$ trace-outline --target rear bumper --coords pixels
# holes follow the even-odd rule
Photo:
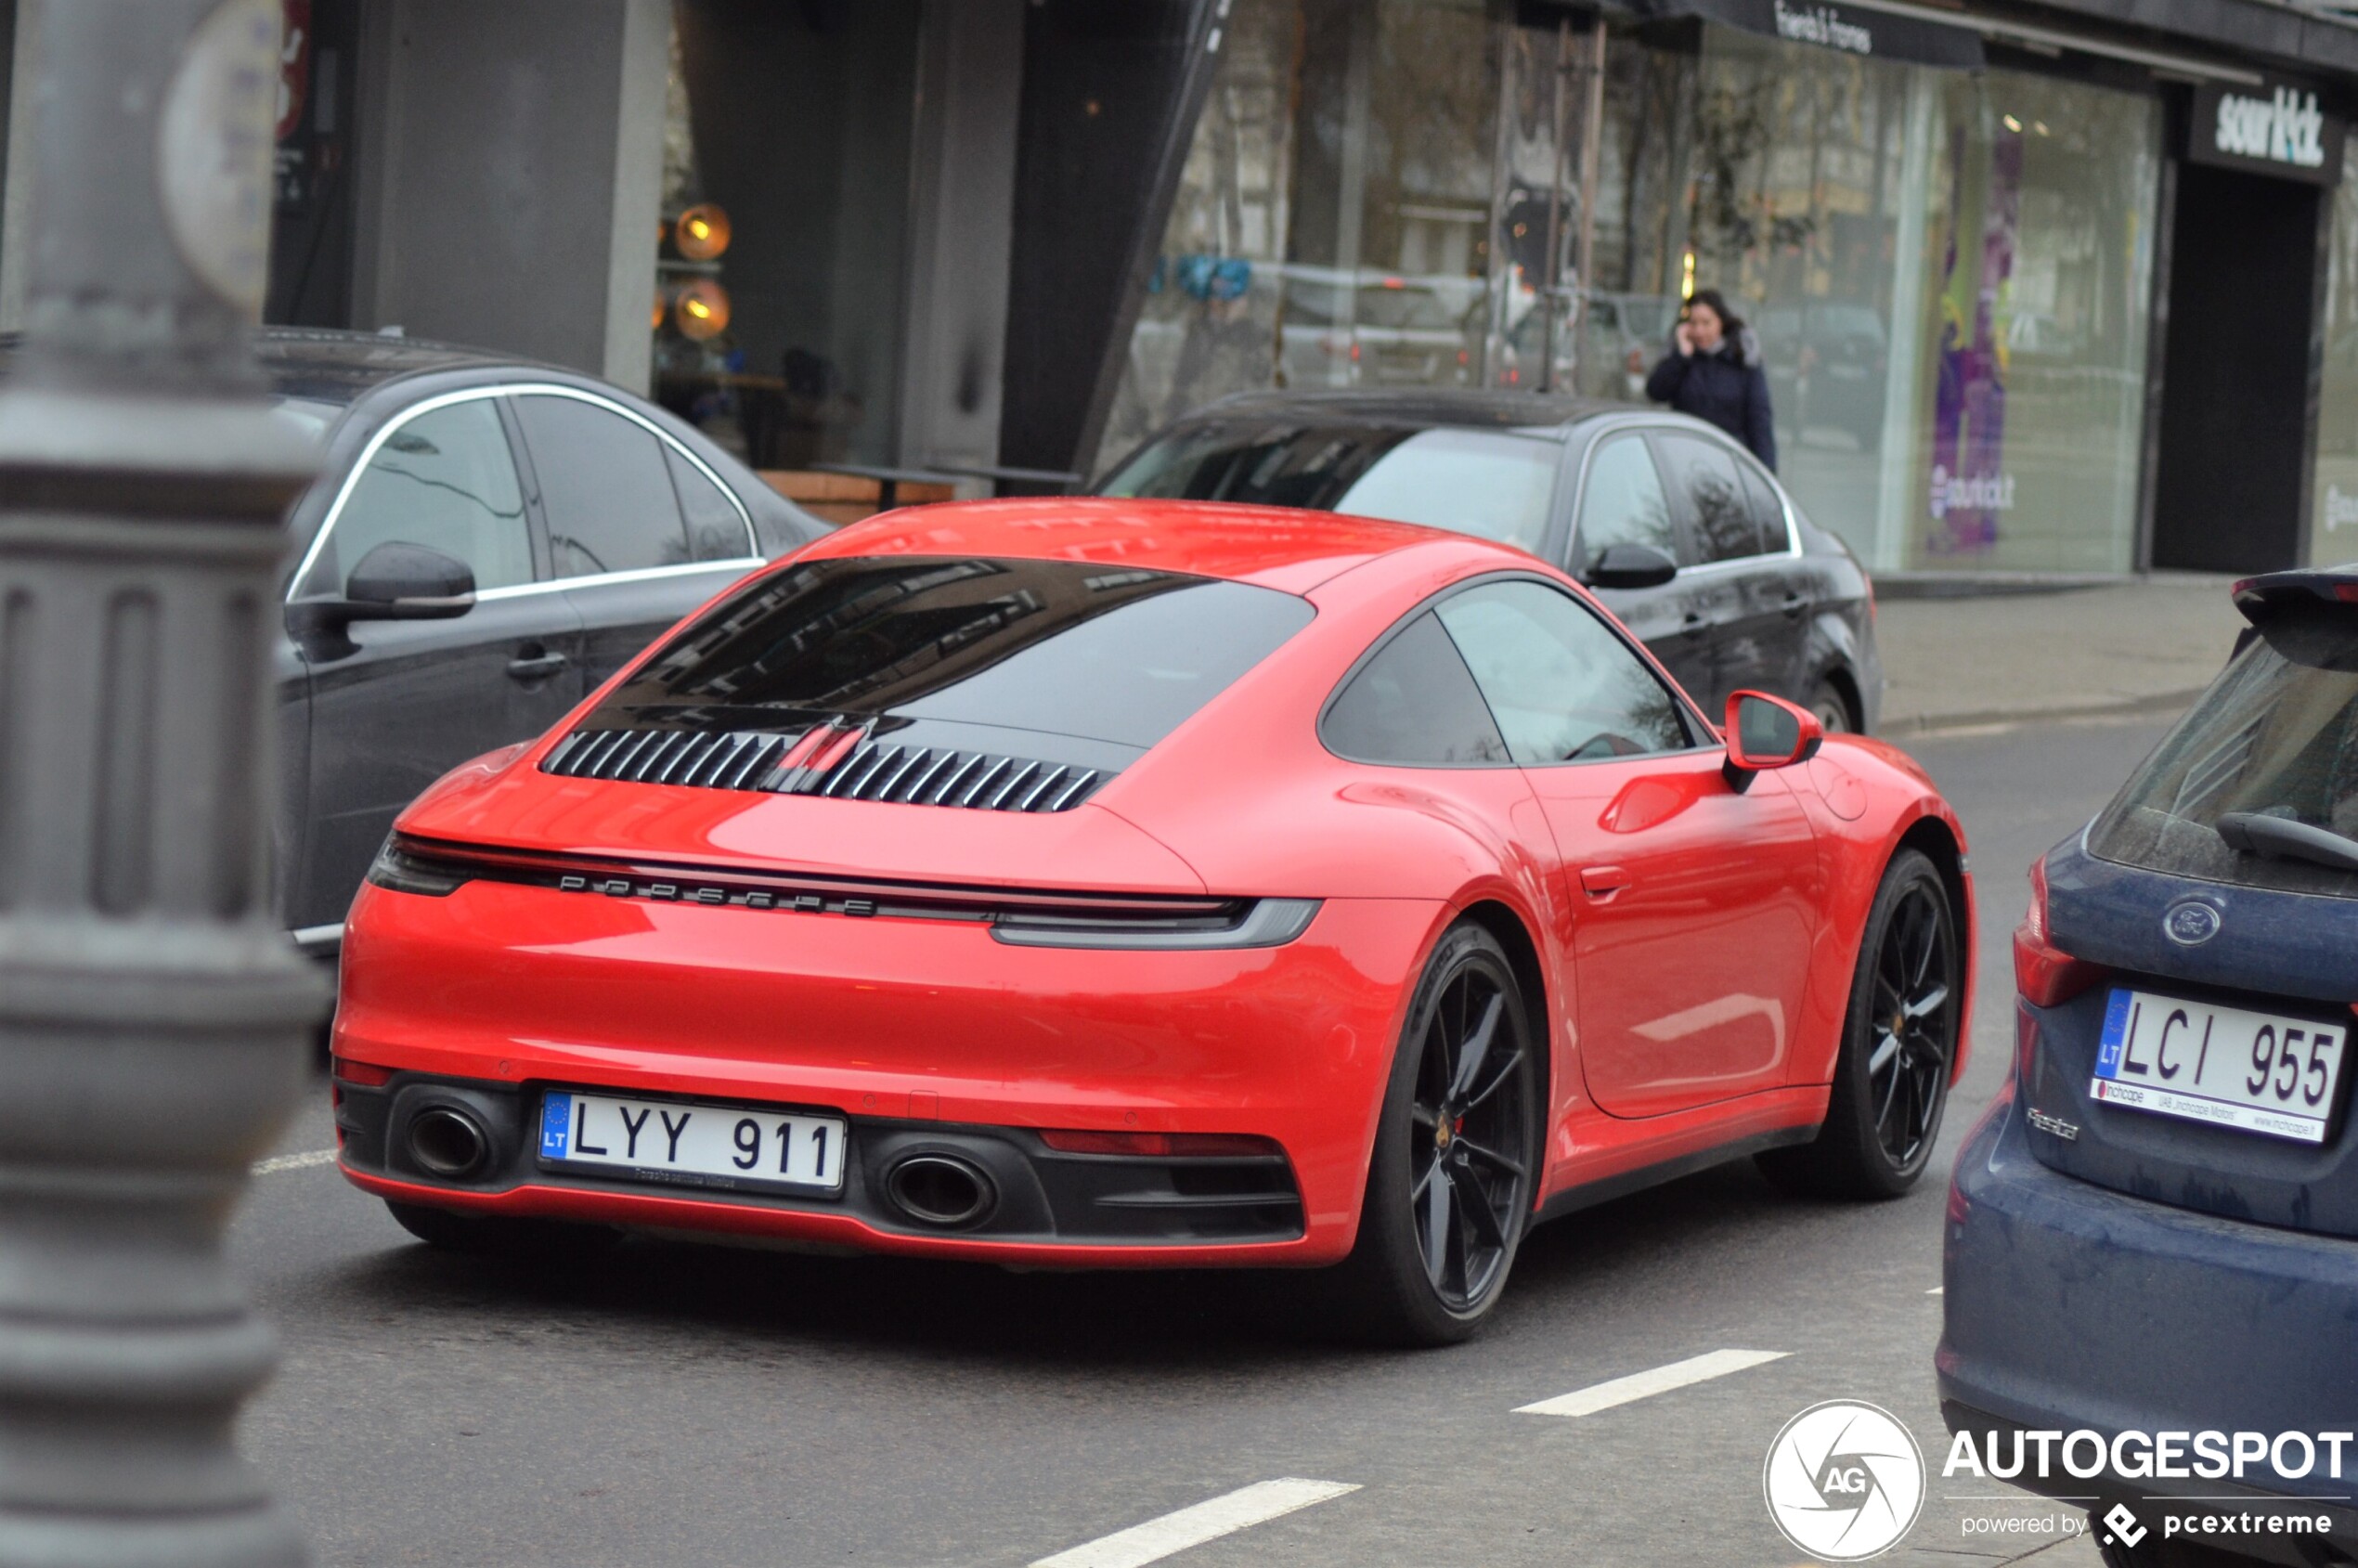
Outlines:
[[[342,1169],[356,1185],[394,1200],[496,1215],[565,1219],[644,1228],[711,1231],[869,1251],[973,1256],[981,1253],[1035,1263],[1180,1262],[1199,1266],[1211,1251],[1269,1263],[1269,1251],[1298,1250],[1304,1230],[1290,1165],[1280,1156],[1158,1158],[1059,1153],[1029,1130],[869,1118],[849,1121],[843,1190],[824,1197],[706,1190],[647,1176],[594,1179],[539,1166],[534,1146],[542,1086],[460,1081],[403,1072],[380,1088],[338,1083],[336,1113]],[[930,1225],[901,1212],[887,1196],[889,1173],[902,1161],[916,1157],[951,1158],[981,1175],[988,1209],[967,1225]],[[491,1152],[485,1172],[461,1183],[438,1178],[409,1152],[406,1134],[414,1117],[434,1108],[460,1110],[486,1130]]]
[[[2085,1184],[2040,1164],[2028,1147],[2021,1108],[2009,1094],[1967,1140],[1958,1158],[1946,1229],[1943,1335],[1936,1356],[1939,1393],[1950,1429],[2012,1443],[2013,1431],[2177,1433],[2350,1433],[2358,1418],[2358,1244],[2181,1211]],[[2039,1476],[2031,1464],[2009,1483],[2050,1496],[2126,1502],[2149,1525],[2157,1515],[2291,1510],[2332,1518],[2326,1536],[2201,1536],[2208,1544],[2287,1563],[2358,1561],[2358,1439],[2342,1445],[2339,1479],[2330,1474],[2322,1445],[2308,1476],[2280,1476],[2262,1459],[2238,1474],[2155,1478],[2106,1469],[2095,1477]],[[2302,1556],[2291,1542],[2329,1540],[2350,1558]]]
[[[1325,1263],[1349,1252],[1400,1011],[1445,908],[1419,901],[1329,901],[1303,937],[1282,948],[1201,952],[1082,951],[1004,946],[974,922],[797,914],[618,900],[481,881],[439,899],[364,888],[347,927],[335,1054],[399,1074],[382,1092],[343,1087],[344,1169],[356,1185],[395,1199],[475,1211],[756,1235],[823,1245],[1068,1266]],[[850,1122],[851,1166],[842,1199],[780,1198],[584,1179],[537,1168],[522,1136],[545,1085],[827,1111]],[[1144,1197],[1227,1199],[1272,1190],[1242,1170],[1047,1151],[1035,1129],[1249,1134],[1275,1140],[1295,1203],[1142,1201]],[[900,1221],[880,1193],[884,1164],[924,1144],[988,1170],[1007,1200],[995,1220],[948,1235]],[[462,1095],[516,1141],[480,1181],[441,1184],[403,1158],[400,1127],[424,1087]]]

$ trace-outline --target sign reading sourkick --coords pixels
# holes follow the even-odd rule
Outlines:
[[[2211,84],[2196,89],[2186,152],[2191,161],[2330,186],[2339,183],[2346,121],[2321,110],[2315,90],[2267,82],[2255,86]]]

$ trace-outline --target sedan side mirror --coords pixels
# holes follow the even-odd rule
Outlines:
[[[363,620],[421,620],[451,618],[467,614],[474,605],[475,583],[468,564],[435,549],[402,541],[386,541],[369,551],[353,569],[343,596],[317,596],[291,602],[287,611],[289,630],[311,658],[323,661],[345,657],[357,650],[346,633],[351,623]]]
[[[1795,765],[1816,756],[1823,742],[1823,730],[1815,716],[1795,705],[1760,692],[1745,690],[1731,693],[1727,706],[1725,730],[1728,756],[1722,771],[1734,791],[1745,792],[1756,772]]]
[[[346,585],[346,598],[356,605],[372,608],[352,618],[424,619],[455,616],[472,608],[476,583],[467,564],[432,548],[401,541],[386,541],[369,551],[352,571]]]
[[[1672,581],[1678,569],[1672,558],[1657,548],[1644,544],[1625,542],[1609,545],[1580,572],[1578,581],[1591,589],[1629,590],[1654,588]]]

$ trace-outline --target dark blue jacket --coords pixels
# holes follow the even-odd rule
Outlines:
[[[1681,356],[1675,347],[1654,367],[1645,385],[1648,397],[1715,425],[1743,443],[1770,471],[1776,470],[1777,459],[1768,390],[1755,334],[1747,328],[1727,337],[1714,352]]]

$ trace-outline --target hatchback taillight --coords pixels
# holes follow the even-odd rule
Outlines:
[[[2043,857],[2030,867],[2031,896],[2025,918],[2015,933],[2014,951],[2018,991],[2025,1000],[2040,1007],[2053,1007],[2091,988],[2107,974],[2104,966],[2075,957],[2054,944],[2049,937],[2047,881]]]

